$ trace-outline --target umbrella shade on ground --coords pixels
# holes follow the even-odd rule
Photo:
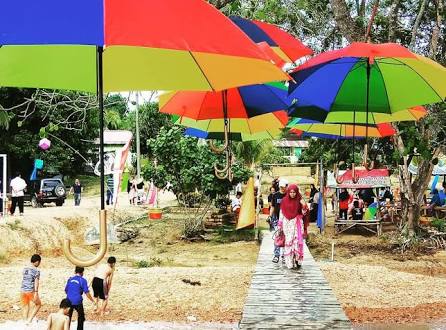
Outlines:
[[[237,16],[230,16],[231,20],[256,43],[266,42],[285,62],[293,63],[303,56],[310,55],[313,53],[311,49],[307,47],[299,40],[277,26],[256,20],[251,20]]]
[[[231,132],[229,135],[229,140],[234,141],[244,141],[242,142],[257,140],[275,140],[280,138],[282,133],[282,129],[272,129],[264,131],[257,133],[252,134],[242,133],[237,133]],[[217,140],[224,141],[225,137],[224,132],[208,132],[192,128],[186,128],[184,135],[209,140]]]
[[[4,2],[0,14],[0,86],[64,89],[97,92],[97,55],[99,49],[103,62],[104,91],[155,90],[220,90],[232,87],[285,79],[287,78],[252,41],[226,17],[209,4],[201,0],[148,0],[144,1],[132,0],[83,0],[71,1],[47,0],[43,3],[24,0]]]
[[[249,118],[269,113],[275,111],[285,110],[288,108],[287,99],[287,91],[284,85],[280,84],[269,84],[253,85],[229,89],[222,92],[191,92],[185,91],[175,92],[171,92],[160,95],[159,102],[161,112],[186,117],[197,120],[229,118]],[[224,93],[226,93],[226,107],[224,107]]]
[[[290,114],[296,111],[296,116],[303,118],[313,119],[321,122],[325,121],[330,113],[330,122],[348,122],[354,110],[356,114],[377,113],[390,114],[416,106],[442,102],[446,97],[446,68],[427,58],[413,53],[402,46],[390,43],[385,44],[353,43],[345,48],[320,54],[294,70],[290,75],[296,82],[290,82],[289,89],[289,95],[291,104]]]
[[[386,123],[375,125],[368,125],[368,128],[364,125],[340,124],[318,123],[310,123],[306,120],[298,119],[295,118],[286,126],[290,128],[290,132],[300,136],[309,136],[325,138],[365,138],[368,130],[368,137],[374,137],[378,138],[395,135],[395,131],[390,124]]]
[[[275,112],[269,113],[249,118],[228,118],[228,133],[236,133],[253,134],[273,130],[279,130],[285,127],[288,122],[288,117],[285,111],[279,111]],[[217,133],[225,131],[225,119],[194,120],[187,117],[180,117],[175,120],[176,125],[177,124],[207,132]]]

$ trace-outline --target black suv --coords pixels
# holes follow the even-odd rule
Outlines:
[[[61,179],[59,178],[48,178],[44,179],[35,180],[31,181],[27,187],[28,194],[25,194],[25,201],[30,201],[33,207],[40,207],[46,203],[50,203],[54,202],[57,206],[61,206],[64,204],[66,197],[66,189]]]

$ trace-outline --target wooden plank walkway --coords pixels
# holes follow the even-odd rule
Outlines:
[[[321,271],[305,244],[305,254],[302,268],[298,270],[288,270],[281,260],[278,264],[272,263],[273,251],[273,242],[270,232],[264,231],[260,250],[255,271],[244,308],[241,322],[240,329],[352,329],[351,324]]]

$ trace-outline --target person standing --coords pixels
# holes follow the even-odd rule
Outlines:
[[[279,181],[279,190],[273,196],[270,211],[270,227],[274,230],[278,230],[278,224],[281,205],[282,200],[285,195],[288,182],[284,178]],[[280,254],[280,247],[274,244],[274,256],[272,262],[277,263],[279,262]]]
[[[108,259],[106,264],[102,264],[96,269],[92,283],[92,287],[94,295],[96,308],[99,312],[101,316],[104,314],[108,303],[108,300],[113,278],[116,262],[116,258],[112,256],[108,258]],[[100,299],[102,302],[101,306],[98,305]]]
[[[284,255],[285,263],[288,269],[299,268],[302,264],[304,255],[303,248],[303,236],[304,232],[303,225],[303,212],[302,197],[296,184],[290,184],[287,189],[286,194],[282,200],[280,210],[279,220],[278,224],[279,230],[283,231],[285,236]]]
[[[107,191],[106,204],[109,205],[113,205],[114,191],[114,182],[113,175],[110,174],[107,178],[107,182],[106,180],[107,186]]]
[[[83,330],[84,326],[85,318],[85,314],[83,304],[83,297],[82,297],[84,293],[91,302],[95,303],[95,302],[89,291],[88,284],[84,277],[83,279],[84,268],[76,265],[75,270],[75,275],[69,278],[66,284],[65,289],[66,294],[69,301],[71,305],[69,312],[70,323],[71,322],[73,311],[76,310],[78,314],[77,330]]]
[[[309,202],[310,206],[310,222],[315,222],[317,221],[318,207],[320,197],[320,193],[318,189],[313,185],[312,186],[310,194],[310,198]]]
[[[69,192],[74,194],[74,200],[75,206],[79,206],[81,201],[81,195],[83,191],[83,187],[80,182],[79,179],[75,179],[75,183],[73,185],[70,190],[71,191]]]
[[[23,277],[21,287],[21,301],[23,308],[23,318],[29,325],[38,312],[41,307],[41,301],[38,294],[40,281],[40,272],[38,268],[41,262],[41,256],[37,254],[33,254],[30,260],[31,264],[23,269]],[[31,301],[34,305],[32,312],[31,310],[30,305]]]
[[[11,210],[11,215],[14,215],[16,208],[18,204],[20,215],[21,216],[23,216],[24,210],[24,192],[26,189],[27,185],[25,181],[21,178],[21,174],[17,173],[15,178],[11,180],[10,186],[11,188],[11,197],[12,201]]]
[[[343,188],[342,189],[339,195],[339,219],[347,220],[348,218],[348,210],[350,198],[350,196],[347,190],[348,189]]]

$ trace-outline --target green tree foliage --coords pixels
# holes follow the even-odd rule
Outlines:
[[[177,196],[180,192],[184,194],[194,192],[197,190],[214,199],[219,194],[225,195],[231,187],[241,181],[246,181],[252,173],[237,162],[233,167],[234,179],[232,183],[227,180],[220,180],[215,177],[214,172],[214,164],[218,162],[220,164],[224,163],[223,156],[212,153],[207,145],[200,144],[197,139],[184,136],[184,129],[176,126],[171,128],[162,127],[156,139],[148,139],[149,154],[156,155],[156,167],[154,161],[149,163],[143,167],[143,175],[146,180],[153,180],[156,186],[161,187],[165,187],[169,182],[171,185],[171,189]]]
[[[140,126],[141,153],[151,157],[150,151],[146,142],[157,137],[160,131],[163,127],[167,129],[172,128],[173,123],[170,115],[159,112],[158,107],[158,103],[151,102],[149,103],[145,103],[139,106],[139,128]],[[130,111],[127,115],[122,127],[132,131],[134,136],[136,136],[136,124],[135,111]],[[135,145],[133,144],[132,148],[135,149]]]

